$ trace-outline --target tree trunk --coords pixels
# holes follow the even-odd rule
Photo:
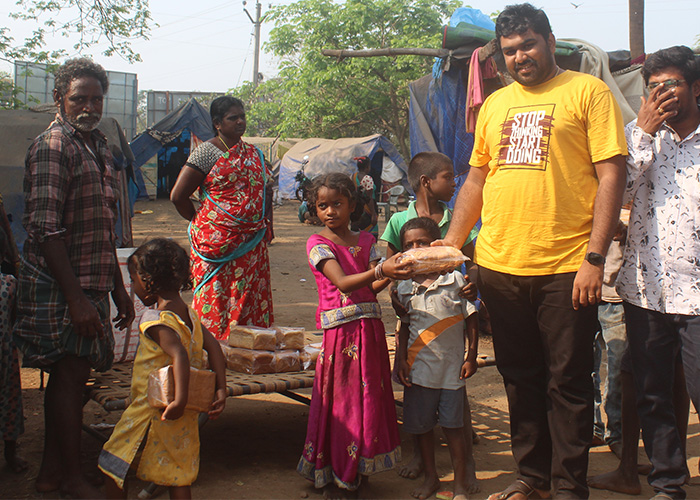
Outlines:
[[[629,34],[631,58],[634,59],[644,54],[645,53],[644,40],[644,10],[645,4],[644,0],[628,0],[629,6]]]

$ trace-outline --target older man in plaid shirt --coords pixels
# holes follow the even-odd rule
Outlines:
[[[20,265],[15,340],[22,351],[24,366],[38,367],[50,372],[45,397],[45,438],[43,459],[36,486],[41,493],[58,489],[74,498],[95,498],[101,495],[82,476],[80,465],[80,444],[84,387],[92,368],[103,371],[111,367],[114,343],[109,316],[109,293],[118,308],[116,326],[124,329],[134,318],[133,306],[124,287],[116,258],[114,229],[118,188],[118,181],[105,137],[97,129],[102,113],[103,96],[109,86],[104,68],[87,59],[73,59],[60,66],[55,75],[54,99],[59,109],[54,122],[34,141],[27,154],[24,184],[25,212],[23,222],[28,234]]]

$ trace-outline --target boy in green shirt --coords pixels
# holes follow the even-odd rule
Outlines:
[[[454,179],[453,163],[449,157],[441,153],[435,152],[422,152],[413,157],[408,168],[408,180],[415,193],[416,200],[409,203],[407,210],[393,214],[380,238],[388,243],[387,258],[401,250],[399,234],[406,221],[418,217],[429,217],[437,223],[443,237],[447,232],[451,219],[452,214],[446,203],[450,201],[454,193],[456,185]],[[473,241],[478,233],[477,229],[473,228],[463,248],[464,254],[471,258],[473,253]]]

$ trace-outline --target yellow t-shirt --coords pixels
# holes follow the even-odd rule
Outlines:
[[[477,121],[474,146],[470,164],[476,167],[488,165],[489,170],[483,191],[482,225],[475,251],[475,262],[489,269],[513,275],[534,276],[576,272],[583,261],[591,232],[594,202],[598,185],[593,163],[627,153],[621,112],[607,85],[593,76],[567,71],[540,85],[527,87],[514,83],[494,93],[485,101]]]

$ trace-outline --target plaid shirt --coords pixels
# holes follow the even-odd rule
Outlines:
[[[89,149],[80,134],[58,114],[45,132],[35,139],[26,155],[24,185],[25,207],[23,224],[28,234],[23,251],[24,258],[33,265],[50,274],[39,245],[50,238],[61,238],[65,242],[72,268],[83,289],[108,292],[112,290],[116,268],[114,227],[117,213],[118,180],[105,136],[97,130],[92,132],[99,162]]]

